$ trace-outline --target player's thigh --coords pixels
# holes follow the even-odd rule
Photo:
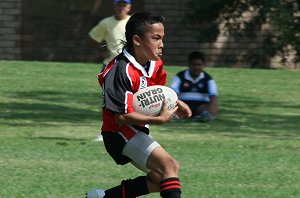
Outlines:
[[[147,167],[147,161],[153,150],[154,150],[158,147],[160,147],[160,145],[148,135],[147,135],[142,132],[138,132],[135,136],[128,141],[124,147],[122,153],[123,155],[128,157],[132,160],[134,161],[131,163],[141,170],[147,173],[149,172],[148,168]]]
[[[177,162],[164,148],[160,147],[156,147],[151,153],[147,161],[147,168],[158,173],[163,174],[167,169],[174,168],[176,169],[178,165]]]

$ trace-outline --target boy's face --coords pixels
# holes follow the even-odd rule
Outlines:
[[[128,12],[129,13],[131,9],[131,4],[129,4],[125,2],[116,2],[118,3],[114,3],[115,14],[118,19],[121,19],[127,16]]]
[[[202,72],[204,68],[204,64],[202,60],[200,59],[192,59],[189,63],[189,71],[191,76],[195,78]]]
[[[143,64],[149,60],[155,60],[153,61],[159,60],[162,56],[162,50],[164,46],[163,44],[164,32],[164,25],[161,23],[153,23],[155,24],[150,24],[146,25],[146,29],[145,33],[143,37],[135,36],[135,43],[139,45],[135,47],[136,49],[136,53],[138,54],[137,61],[138,59],[140,64]]]

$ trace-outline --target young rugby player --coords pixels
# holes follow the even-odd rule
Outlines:
[[[163,124],[169,121],[174,113],[183,118],[191,117],[191,111],[185,103],[179,100],[177,102],[177,106],[172,111],[168,111],[164,102],[160,116],[148,116],[135,112],[132,106],[132,102],[133,94],[140,89],[153,85],[165,85],[166,81],[166,73],[163,69],[163,63],[161,59],[163,53],[164,25],[164,17],[147,12],[139,12],[132,15],[126,25],[126,36],[127,44],[123,47],[123,52],[113,59],[103,70],[98,77],[99,82],[103,90],[103,117],[102,132],[104,144],[107,151],[118,165],[123,165],[130,162],[137,168],[145,172],[146,176],[139,176],[133,179],[124,179],[121,184],[106,190],[94,189],[86,193],[86,198],[132,198],[148,194],[154,192],[160,192],[161,197],[166,198],[181,198],[181,192],[180,181],[178,177],[179,166],[176,160],[157,142],[149,135],[149,129],[144,125],[149,124]]]

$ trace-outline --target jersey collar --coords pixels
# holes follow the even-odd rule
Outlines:
[[[144,68],[144,67],[139,64],[132,55],[128,53],[126,49],[124,49],[123,52],[125,56],[133,65],[135,67],[141,71],[145,77],[151,77],[154,71],[155,65],[155,61],[150,61],[150,63],[148,73]]]
[[[190,74],[188,69],[187,69],[184,74],[184,75],[186,79],[191,81],[191,82],[195,83],[202,79],[203,77],[204,79],[204,72],[201,72],[200,74],[196,79],[192,78]]]

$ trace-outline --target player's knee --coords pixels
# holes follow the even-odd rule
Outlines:
[[[177,175],[179,171],[179,167],[180,169],[178,162],[173,158],[171,158],[165,161],[167,162],[164,163],[164,167],[163,171],[164,173],[169,172],[167,173],[172,174]]]
[[[174,159],[173,162],[173,168],[176,173],[180,172],[179,171],[180,166],[178,162]]]

